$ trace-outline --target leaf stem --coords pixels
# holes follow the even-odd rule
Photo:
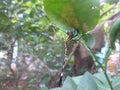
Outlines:
[[[81,38],[80,41],[87,50],[95,62],[97,62],[99,66],[100,66],[103,71],[106,78],[111,89],[112,90],[113,90],[113,88],[109,78],[106,72],[106,68],[105,70],[101,63],[97,60],[95,55],[90,48],[86,45],[84,40]],[[110,54],[111,50],[110,52],[109,49],[107,54]],[[107,57],[110,55],[106,56]]]

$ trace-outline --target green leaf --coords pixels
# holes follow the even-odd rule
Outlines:
[[[67,77],[63,84],[63,88],[62,86],[61,90],[76,90],[77,85],[76,84],[71,77]]]
[[[77,90],[97,90],[97,85],[95,81],[93,76],[88,72],[86,72],[81,79],[77,88]]]
[[[115,49],[115,44],[116,38],[117,40],[120,36],[120,17],[116,22],[115,20],[115,24],[114,22],[110,29],[110,44],[112,49]]]
[[[45,85],[44,87],[40,87],[40,89],[38,90],[48,90],[48,89]]]
[[[31,1],[29,1],[25,3],[24,6],[31,7],[33,5]]]
[[[96,73],[95,75],[94,73],[95,79],[95,80],[99,88],[100,89],[98,90],[102,90],[100,88],[104,88],[104,90],[109,90],[110,88],[107,80],[104,74],[105,73]],[[111,76],[109,75],[108,75],[110,80],[112,80]]]
[[[119,84],[115,86],[114,85],[114,90],[120,90],[120,84]]]
[[[115,76],[114,78],[113,76],[112,83],[114,90],[119,90],[120,88],[120,77],[119,76]]]
[[[99,8],[98,10],[99,4],[99,0],[44,0],[44,8],[47,15],[51,21],[52,22],[56,25],[62,29],[71,30],[78,30],[80,33],[81,34],[85,33],[90,30],[96,25],[99,18]]]
[[[59,88],[52,88],[54,89],[49,89],[52,90],[62,90]]]
[[[120,77],[118,76],[114,76],[112,79],[112,85],[114,86],[118,84],[120,84]]]
[[[78,85],[80,81],[83,76],[78,76],[76,77],[72,77],[72,78],[77,85]]]

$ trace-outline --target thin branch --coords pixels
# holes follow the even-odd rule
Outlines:
[[[120,0],[116,3],[110,8],[104,12],[103,13],[100,17],[101,18],[113,9],[118,8],[116,7],[120,5]],[[114,15],[108,19],[112,19],[112,17],[113,17],[117,14]]]
[[[102,14],[100,17],[101,18],[107,14],[109,12],[116,7],[116,4],[104,12]]]
[[[60,68],[58,72],[57,72],[55,76],[53,76],[53,77],[50,81],[49,89],[50,88],[51,88],[55,86],[56,84],[57,79],[59,78],[62,71],[62,68]],[[66,67],[68,63],[75,51],[79,44],[79,42],[77,42],[74,46],[70,54],[69,54],[68,58],[66,58],[64,65],[64,67]]]
[[[47,33],[41,33],[41,35],[45,36],[48,40],[53,41],[54,41],[53,37],[48,35]]]

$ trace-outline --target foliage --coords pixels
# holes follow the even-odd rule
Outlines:
[[[44,0],[44,7],[42,0],[0,0],[0,89],[5,90],[47,90],[48,83],[50,79],[58,70],[62,65],[64,57],[65,52],[64,51],[64,41],[67,36],[62,30],[66,32],[70,30],[78,29],[80,33],[85,33],[94,28],[98,21],[99,20],[99,22],[103,21],[114,13],[119,9],[113,10],[103,17],[99,18],[99,12],[102,13],[113,5],[111,5],[117,2],[114,2],[107,4],[105,3],[100,12],[100,6],[99,0],[77,0],[77,2],[74,0],[57,0],[59,1],[53,0]],[[106,90],[110,89],[105,77],[104,74],[95,74],[94,76],[87,72],[83,76],[73,77],[74,78],[68,77],[66,78],[61,89],[64,90],[68,89],[71,90],[83,90],[83,84],[91,90],[99,90],[103,89]],[[109,76],[109,78],[112,82],[112,85],[115,90],[118,90],[119,86],[119,82],[120,78],[118,77],[113,77]],[[87,37],[86,45],[92,48],[94,44],[94,39],[91,35],[87,34],[83,39]],[[69,65],[66,69],[66,75],[71,75],[72,71],[73,58],[72,58]],[[16,47],[16,56],[14,56],[14,50]],[[43,12],[45,7],[46,14]],[[56,90],[59,88],[51,89],[52,90]],[[60,26],[60,28],[55,26],[55,25]],[[72,13],[67,13],[70,11]]]
[[[81,6],[83,7],[81,8],[87,7],[87,6],[83,4],[85,6],[80,5],[80,3],[79,3],[80,1],[76,2],[76,0],[75,2],[76,8],[77,6],[78,2],[80,6],[77,8],[75,10],[77,10],[77,12],[80,12],[78,13],[74,13],[75,11],[74,12],[74,1],[72,1],[70,1],[70,3],[67,2],[67,1],[60,2],[60,4],[56,3],[58,2],[53,0],[49,2],[46,0],[44,0],[44,4],[45,10],[48,16],[53,23],[59,25],[57,26],[62,26],[62,28],[63,28],[67,27],[70,31],[71,27],[75,30],[76,30],[76,26],[77,27],[80,33],[80,34],[84,34],[82,33],[87,31],[85,31],[86,29],[82,27],[84,26],[79,26],[84,24],[84,22],[79,22],[82,21],[78,18],[82,16],[79,14],[80,13],[81,13],[85,15],[83,16],[85,16],[86,13],[84,12],[87,10],[79,11],[79,8]],[[92,52],[89,48],[84,41],[82,37],[81,36],[80,42],[83,44],[90,54],[92,56],[93,60],[95,60],[99,65],[102,69],[107,80],[108,85],[109,85],[111,90],[115,89],[114,88],[114,85],[113,87],[110,81],[110,79],[107,74],[106,71],[102,65],[98,60],[97,61],[93,52],[92,54]],[[89,82],[92,82],[93,85],[90,84],[90,86],[88,86],[88,89],[92,90],[94,90],[92,89],[97,90],[97,85],[95,85],[96,83],[91,81]],[[64,85],[60,88],[64,90],[64,89],[68,89],[77,90],[76,87],[75,88],[73,87],[69,87],[68,85],[64,84],[62,84]],[[78,90],[81,89],[79,90],[84,90],[82,89],[86,90],[87,88],[86,86],[86,88],[82,87],[83,82],[78,86]],[[108,58],[111,52],[109,48],[107,54],[106,52],[106,57],[104,58]],[[77,86],[71,81],[73,80],[70,80],[71,84],[71,86]],[[110,4],[116,3],[117,1],[110,3],[112,2],[105,1],[108,2]],[[112,40],[115,36],[115,35],[111,37],[111,34],[110,37]],[[85,17],[83,18],[86,18],[89,22],[89,17]],[[88,81],[84,83],[85,86],[89,81],[88,79]],[[116,42],[112,42],[116,40],[114,40],[110,43],[112,43],[112,45]],[[75,16],[78,19],[76,20],[75,21]],[[63,10],[65,14],[66,12],[66,14],[63,15]],[[82,81],[87,81],[83,79]],[[71,3],[72,2],[72,4],[73,5],[68,5],[71,4]],[[69,15],[68,12],[71,12]],[[88,9],[87,11],[90,13]],[[88,6],[90,5],[88,4],[87,4]],[[56,7],[56,9],[53,8]],[[69,9],[67,8],[68,6],[69,8]],[[82,31],[82,32],[80,31],[81,29]],[[88,75],[87,78],[89,78]],[[90,9],[92,10],[91,7]],[[102,16],[105,14],[101,15]],[[93,18],[92,20],[94,21]],[[73,21],[72,23],[70,22]],[[117,27],[113,28],[114,29]],[[83,2],[85,2],[84,0]],[[119,31],[118,29],[117,31]],[[76,23],[77,22],[79,23]]]
[[[120,20],[118,19],[112,26],[110,30],[110,40],[111,48],[114,49],[115,49],[115,43],[116,39],[120,36],[120,26],[119,28],[120,24]]]
[[[105,75],[102,73],[97,73],[93,75],[88,72],[87,71],[84,75],[75,77],[70,77],[68,76],[64,82],[62,87],[53,89],[50,90],[60,90],[58,89],[65,90],[67,89],[72,90],[110,90],[110,88],[106,79]],[[120,86],[119,80],[120,82],[120,77],[116,76],[112,77],[109,75],[109,79],[111,80],[112,85],[114,89],[115,90],[119,90],[119,84]]]
[[[83,0],[85,1],[79,0],[68,0],[70,1],[66,0],[44,0],[44,7],[47,14],[47,15],[51,21],[59,27],[68,31],[69,30],[79,30],[77,31],[81,34],[83,34],[92,29],[94,28],[97,23],[97,22],[99,18],[99,0]],[[91,14],[90,15],[90,16],[87,15]]]
[[[9,90],[18,89],[35,90],[39,88],[39,85],[46,84],[46,86],[48,82],[51,77],[51,75],[55,73],[57,69],[61,66],[62,63],[60,63],[63,57],[64,53],[63,40],[66,36],[66,34],[55,27],[50,23],[48,19],[45,15],[43,9],[43,5],[41,0],[0,0],[0,49],[1,53],[0,64],[0,78],[2,79],[0,82],[0,89],[5,89],[5,90],[9,88]],[[14,47],[16,41],[18,44],[18,51],[16,51],[17,57],[13,58],[13,52],[12,54]],[[12,66],[14,62],[16,66],[16,68],[14,72],[11,68],[11,64]],[[55,64],[54,66],[52,65]]]

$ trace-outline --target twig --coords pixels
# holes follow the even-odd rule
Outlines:
[[[113,9],[117,7],[120,3],[120,1],[116,3],[110,8],[104,12],[102,14],[100,17],[101,18]]]
[[[60,75],[62,71],[62,68],[60,68],[58,72],[57,72],[55,76],[54,75],[50,81],[49,88],[51,88],[55,86],[56,84],[56,82]],[[75,51],[79,44],[79,42],[77,42],[74,46],[70,54],[69,54],[68,58],[66,58],[64,65],[64,67],[66,67],[68,63]]]
[[[116,4],[104,12],[102,14],[100,17],[101,18],[113,9],[115,8]]]

